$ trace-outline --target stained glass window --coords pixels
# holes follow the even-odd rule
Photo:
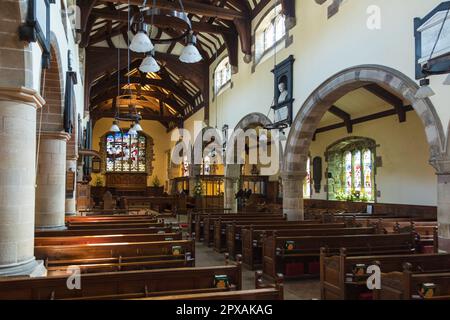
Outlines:
[[[311,196],[311,163],[310,158],[309,156],[307,160],[306,173],[307,173],[305,179],[304,178],[303,191],[303,197],[306,198],[310,198]]]
[[[346,152],[344,158],[345,178],[345,192],[347,195],[351,194],[352,190],[352,182],[353,184],[352,177],[352,153],[350,152]]]
[[[106,136],[106,152],[107,150],[106,169],[107,172],[124,172],[139,173],[146,172],[146,137],[141,135],[133,136],[126,133],[122,133],[111,133]]]
[[[363,154],[364,180],[364,192],[365,196],[369,199],[373,199],[373,192],[372,171],[372,152],[369,150],[365,150]]]
[[[361,191],[361,183],[362,179],[361,170],[361,151],[358,150],[354,152],[353,169],[353,179],[354,179],[353,183],[353,187],[354,191],[359,192]]]
[[[327,148],[326,152],[328,165],[327,171],[328,175],[328,200],[361,201],[370,202],[375,201],[375,178],[374,157],[376,142],[369,138],[355,137],[351,137],[339,141]]]

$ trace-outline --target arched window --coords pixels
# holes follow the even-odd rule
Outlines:
[[[215,92],[216,94],[228,84],[231,80],[231,66],[229,62],[229,58],[227,57],[226,57],[218,64],[215,70],[214,75],[214,84]]]
[[[311,159],[309,156],[307,160],[306,173],[307,173],[303,183],[303,198],[311,198],[312,193],[311,190]]]
[[[106,172],[137,173],[143,173],[147,172],[146,167],[146,150],[147,142],[146,137],[142,135],[132,136],[126,133],[119,133],[110,133],[106,135]]]
[[[256,62],[260,60],[262,56],[275,46],[286,34],[285,17],[282,13],[282,8],[281,4],[269,11],[267,15],[263,19],[257,28],[255,32],[255,56]]]
[[[375,201],[375,183],[374,157],[376,146],[375,141],[368,138],[351,137],[339,141],[329,147],[326,152],[328,165],[328,200],[343,200],[371,202]]]

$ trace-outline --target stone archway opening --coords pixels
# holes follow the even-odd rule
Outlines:
[[[415,94],[418,89],[416,82],[400,72],[384,66],[374,65],[362,65],[345,70],[331,77],[322,84],[309,96],[300,109],[292,125],[288,138],[284,155],[282,174],[283,186],[283,210],[290,220],[302,220],[304,216],[302,182],[306,175],[306,166],[310,146],[317,128],[324,115],[334,103],[349,93],[369,84],[375,84],[388,90],[410,104],[420,119],[423,125],[430,152],[430,164],[434,167],[439,175],[439,163],[446,158],[446,140],[442,125],[434,107],[429,99],[416,99]],[[438,198],[438,212],[440,207]],[[439,235],[443,235],[441,229]]]
[[[225,208],[231,208],[234,213],[238,211],[237,201],[235,195],[238,191],[239,187],[238,185],[242,175],[243,166],[249,171],[249,166],[240,164],[238,160],[242,155],[237,154],[235,146],[233,149],[233,153],[234,159],[225,163],[225,174],[224,178],[225,186],[225,191],[224,204]],[[236,145],[238,137],[237,136],[240,132],[244,133],[249,129],[253,129],[258,130],[272,124],[272,121],[265,115],[261,113],[250,113],[239,121],[234,130],[227,143],[227,146]],[[274,165],[275,171],[280,172],[282,161],[282,147],[281,142],[277,146],[278,155],[276,160],[278,163]],[[230,155],[227,151],[227,156],[231,156]],[[253,169],[257,168],[256,164]],[[273,167],[273,164],[269,165]],[[272,148],[271,154],[273,152]]]

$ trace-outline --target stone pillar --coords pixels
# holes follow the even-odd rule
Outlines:
[[[282,174],[283,196],[283,210],[284,214],[286,214],[289,221],[295,221],[304,220],[303,192],[303,181],[306,176],[306,173],[298,173],[294,174]]]
[[[450,160],[448,160],[446,156],[442,156],[435,160],[430,161],[431,165],[436,169],[437,175],[437,211],[438,225],[439,229],[438,232],[439,240],[438,238],[439,248],[441,251],[450,252]]]
[[[236,200],[235,195],[237,192],[237,185],[238,179],[236,178],[231,178],[225,177],[224,180],[224,207],[226,208],[230,208],[233,213],[237,212],[238,211],[237,204],[237,198]]]
[[[35,198],[36,124],[36,109],[41,107],[46,102],[33,90],[22,88],[8,88],[0,87],[0,276],[7,275],[43,275],[39,271],[41,265],[36,261],[34,255]]]
[[[65,193],[66,187],[65,183],[66,167],[66,144],[70,136],[64,132],[42,132],[40,136],[40,143],[38,161],[38,167],[36,193],[36,229],[42,230],[45,229],[65,229]]]
[[[437,204],[438,210],[439,240],[439,249],[446,252],[450,252],[450,172],[445,174],[438,174],[438,200]]]
[[[66,194],[65,207],[65,215],[68,216],[73,216],[77,214],[76,207],[76,193],[77,171],[77,157],[71,157],[73,158],[68,158],[66,161],[66,170],[69,171],[73,172],[75,175],[73,190],[72,194]]]

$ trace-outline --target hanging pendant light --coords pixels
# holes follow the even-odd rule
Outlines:
[[[111,132],[119,132],[121,131],[119,125],[118,127],[118,122],[115,120],[114,120],[112,125],[110,129]]]
[[[143,131],[143,130],[139,122],[140,121],[136,121],[133,127],[134,131],[139,132]]]
[[[146,53],[152,51],[154,48],[154,46],[145,30],[145,24],[141,22],[140,21],[138,31],[135,36],[134,36],[130,45],[129,48],[131,50],[138,53]]]
[[[128,133],[130,136],[134,136],[133,137],[137,135],[139,133],[135,130],[134,126],[131,126],[129,130],[128,129]]]
[[[449,86],[450,84],[450,73],[446,78],[443,83],[443,85]]]
[[[152,53],[147,54],[145,58],[143,60],[139,68],[140,71],[146,73],[155,73],[159,71],[160,71],[160,67],[155,58],[154,57],[154,52],[150,52]]]
[[[419,99],[423,99],[428,98],[435,95],[434,91],[431,89],[430,84],[430,80],[426,78],[420,81],[420,86],[421,86],[418,90],[415,95],[415,98]]]
[[[195,63],[199,62],[203,59],[198,50],[196,46],[196,37],[192,32],[188,35],[187,44],[186,46],[185,46],[179,59],[181,62],[188,63]]]

